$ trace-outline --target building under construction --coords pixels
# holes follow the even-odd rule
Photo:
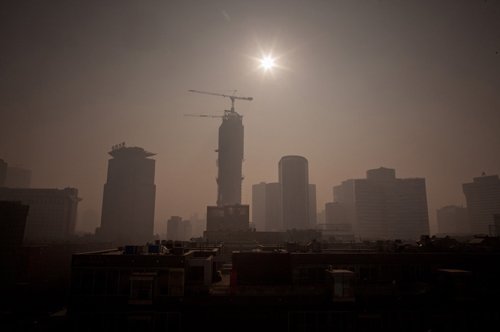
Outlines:
[[[242,116],[234,111],[226,111],[222,123],[219,128],[218,153],[218,157],[217,162],[218,168],[217,185],[218,183],[217,204],[219,206],[241,204],[242,168],[243,157],[244,129],[242,122]]]
[[[241,205],[241,199],[242,171],[244,135],[244,128],[242,122],[242,116],[235,111],[235,100],[243,100],[252,101],[253,97],[244,97],[194,90],[188,90],[191,92],[217,96],[231,99],[231,110],[225,110],[223,116],[215,115],[198,115],[188,114],[191,116],[222,118],[222,123],[219,128],[218,152],[217,165],[218,169],[217,182],[218,187],[217,192],[217,206]]]

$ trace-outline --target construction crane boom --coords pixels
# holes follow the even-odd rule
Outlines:
[[[184,116],[196,117],[200,117],[215,118],[222,118],[225,116],[219,115],[215,115],[199,114],[184,114]]]
[[[230,95],[223,94],[210,92],[195,90],[187,90],[190,92],[204,94],[210,95],[219,96],[223,97],[228,98],[231,100],[231,112],[234,112],[234,106],[235,100],[243,100],[252,101],[253,99],[253,97],[245,97]]]

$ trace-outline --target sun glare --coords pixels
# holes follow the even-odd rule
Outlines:
[[[269,71],[272,69],[276,66],[275,59],[272,57],[268,55],[267,56],[263,56],[259,61],[260,61],[260,67],[265,71]]]

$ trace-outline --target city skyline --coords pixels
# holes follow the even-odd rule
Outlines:
[[[106,154],[110,146],[125,140],[129,145],[146,147],[157,154],[155,233],[165,232],[160,226],[173,214],[189,218],[194,212],[204,216],[206,205],[216,201],[216,157],[218,120],[209,121],[184,118],[185,113],[205,113],[222,115],[227,106],[227,100],[191,95],[188,89],[202,89],[253,96],[255,101],[236,105],[245,125],[242,204],[251,203],[251,184],[273,181],[277,176],[276,165],[282,156],[290,154],[303,155],[309,160],[310,183],[316,183],[318,211],[330,200],[332,186],[346,179],[361,178],[366,170],[383,166],[397,169],[402,178],[418,176],[426,179],[432,233],[436,232],[435,211],[445,205],[465,205],[461,185],[482,174],[500,174],[500,165],[498,125],[500,121],[500,61],[498,36],[500,5],[491,2],[423,4],[417,1],[400,4],[380,2],[360,4],[291,2],[285,10],[276,2],[266,2],[266,10],[262,12],[262,3],[231,2],[181,3],[139,5],[125,0],[119,9],[90,3],[81,11],[81,4],[74,2],[30,6],[8,5],[0,29],[5,51],[0,56],[4,80],[1,85],[0,157],[10,164],[32,170],[32,188],[77,188],[83,200],[79,205],[80,215],[91,209],[100,214],[103,186],[106,180]],[[273,51],[276,56],[277,70],[263,72],[254,58]],[[98,218],[93,225],[77,224],[77,229],[92,232],[99,223]]]

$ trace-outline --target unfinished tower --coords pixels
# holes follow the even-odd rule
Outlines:
[[[217,182],[218,186],[217,197],[217,206],[241,204],[242,167],[243,155],[244,128],[242,122],[242,117],[236,111],[226,111],[222,123],[219,128],[218,155],[217,163],[218,167],[218,171]]]
[[[199,93],[227,98],[231,100],[231,110],[224,110],[224,115],[186,114],[188,116],[216,118],[222,118],[222,123],[219,128],[218,152],[217,165],[218,169],[217,180],[217,206],[241,205],[242,170],[243,154],[243,146],[244,128],[242,122],[242,116],[235,111],[235,100],[241,100],[252,101],[253,97],[244,97],[232,95],[228,95],[210,92],[194,90],[189,90],[189,92]]]

